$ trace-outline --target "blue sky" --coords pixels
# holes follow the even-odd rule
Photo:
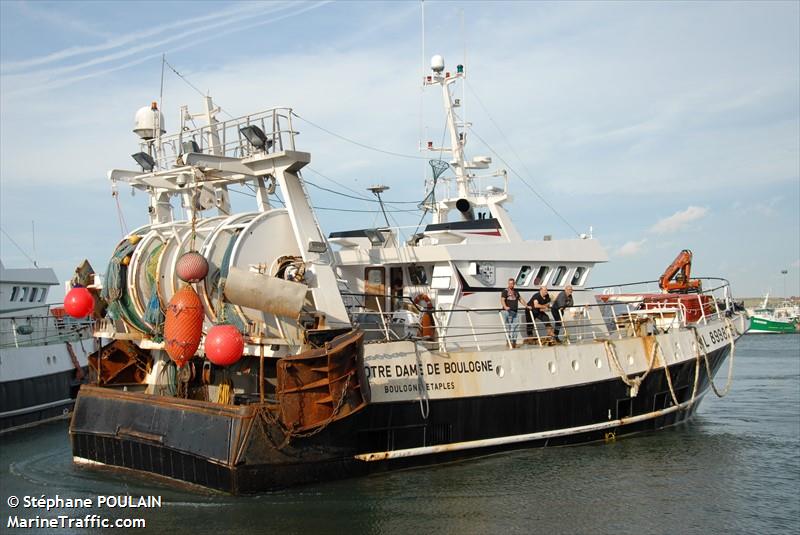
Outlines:
[[[729,277],[738,296],[758,296],[765,291],[800,293],[800,2],[622,2],[425,2],[426,11],[426,56],[441,52],[450,66],[465,62],[469,77],[464,96],[467,118],[491,150],[472,135],[469,155],[497,153],[580,232],[592,231],[610,253],[610,262],[594,271],[593,284],[656,279],[681,248],[694,250],[696,275]],[[138,149],[131,130],[134,111],[159,96],[160,54],[234,117],[282,104],[292,106],[301,116],[342,135],[385,150],[416,155],[422,110],[425,140],[441,138],[440,96],[430,90],[420,99],[421,56],[419,2],[272,2],[268,3],[160,2],[0,2],[0,7],[0,245],[3,261],[9,268],[31,265],[7,235],[33,257],[31,222],[36,226],[36,259],[66,279],[85,256],[101,271],[122,231],[106,174],[109,168],[134,168],[130,155]],[[426,163],[366,150],[299,122],[299,147],[312,153],[311,169],[358,191],[378,182],[390,185],[387,200],[421,200]],[[568,237],[573,233],[512,172],[512,216],[525,238]],[[165,78],[164,109],[168,130],[176,125],[179,105],[200,106],[199,94],[169,71]],[[378,224],[375,213],[319,211],[325,232]],[[123,189],[119,200],[128,229],[146,222],[146,200]],[[374,205],[311,188],[312,201],[319,206],[374,210]],[[343,189],[310,170],[304,176],[323,187]],[[398,225],[415,225],[417,214],[394,213]],[[250,199],[234,197],[238,208],[248,208]]]

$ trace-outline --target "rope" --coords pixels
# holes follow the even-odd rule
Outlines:
[[[157,381],[159,395],[166,396],[175,397],[177,393],[176,384],[176,366],[173,361],[169,361],[160,369]],[[164,375],[166,375],[166,381],[162,381]]]
[[[660,355],[660,361],[663,366],[669,389],[674,405],[678,406],[680,404],[677,398],[672,381],[670,371],[669,373],[668,366],[662,352],[663,351],[659,351]],[[696,376],[697,374],[697,364],[696,366]]]
[[[420,393],[419,402],[421,415],[424,420],[427,420],[430,412],[429,402],[429,398],[427,394],[427,390],[422,373],[422,365],[417,341],[415,338],[414,343],[415,355],[418,368],[418,386]]]
[[[631,397],[636,397],[642,382],[647,376],[653,368],[655,362],[656,352],[659,347],[657,340],[653,335],[652,354],[649,359],[649,365],[643,374],[637,377],[629,378],[620,364],[614,347],[610,340],[604,340],[604,346],[609,366],[613,368],[620,378],[631,390]]]
[[[403,158],[419,160],[420,159],[427,159],[426,157],[399,153],[385,150],[362,143],[338,134],[319,125],[303,117],[292,111],[292,115],[314,127],[335,137],[366,149],[385,154]]]
[[[735,344],[731,322],[728,318],[724,318],[726,323],[726,327],[728,331],[730,343],[730,357],[726,385],[721,392],[714,383],[710,367],[708,356],[705,346],[700,340],[696,328],[692,326],[696,342],[698,358],[700,354],[700,350],[702,347],[702,355],[705,362],[705,366],[709,381],[713,391],[720,398],[727,395],[732,385],[733,375],[733,367],[735,355]]]
[[[698,389],[699,382],[700,360],[699,353],[696,352],[695,365],[695,376],[693,384],[693,388],[691,396],[685,409],[689,409],[694,403]],[[664,367],[666,377],[672,400],[675,406],[679,406],[680,404],[675,393],[671,378],[671,374],[669,372],[667,364],[663,356],[663,352],[661,352],[661,361]]]
[[[233,384],[230,378],[226,378],[221,381],[219,385],[217,403],[225,405],[229,405],[232,404],[233,398],[232,394],[233,390]]]

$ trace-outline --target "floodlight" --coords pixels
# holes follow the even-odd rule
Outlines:
[[[255,125],[251,125],[240,128],[240,132],[248,141],[252,146],[258,149],[265,150],[269,148],[272,144],[272,140],[268,139],[262,129]]]
[[[314,241],[310,240],[308,243],[308,252],[317,253],[321,254],[327,252],[327,247],[324,241]]]
[[[144,152],[139,152],[132,155],[132,158],[135,160],[137,164],[141,166],[143,171],[148,172],[154,171],[155,164],[155,160],[148,154]]]
[[[200,153],[202,152],[198,144],[193,140],[189,140],[182,143],[182,150],[184,154],[195,153]]]

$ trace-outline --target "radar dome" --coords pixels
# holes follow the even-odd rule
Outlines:
[[[163,114],[159,111],[154,101],[150,106],[146,106],[139,109],[136,113],[134,123],[135,121],[133,132],[143,139],[151,139],[156,137],[156,133],[159,128],[162,134],[166,132]]]
[[[443,56],[437,54],[432,57],[431,62],[431,68],[435,73],[440,73],[444,70],[445,66],[444,60]]]

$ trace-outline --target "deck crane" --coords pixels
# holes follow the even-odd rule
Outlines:
[[[692,252],[687,249],[683,249],[677,256],[661,276],[659,280],[659,286],[664,293],[692,293],[701,291],[701,281],[696,279],[690,279],[692,258]]]

